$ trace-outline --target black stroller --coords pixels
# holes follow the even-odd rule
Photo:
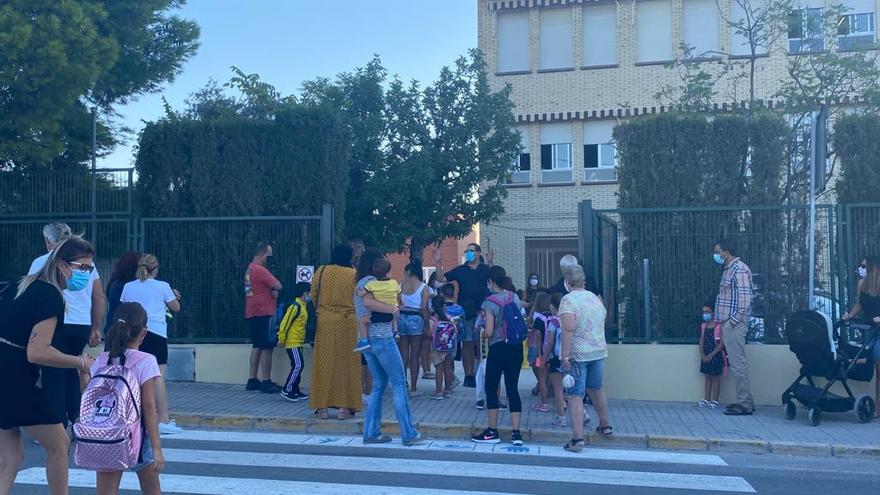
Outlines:
[[[797,412],[796,400],[808,409],[808,417],[811,424],[817,426],[821,420],[821,412],[846,412],[856,409],[859,420],[865,423],[870,422],[875,412],[875,402],[870,396],[864,395],[856,398],[847,383],[849,379],[866,382],[872,381],[874,371],[873,347],[877,339],[877,329],[870,324],[859,324],[842,321],[834,325],[828,315],[815,311],[800,311],[793,314],[789,320],[786,328],[790,349],[797,357],[801,364],[800,377],[781,395],[787,419],[793,420]],[[830,387],[839,382],[848,394],[843,396],[831,392]],[[813,377],[824,377],[828,382],[820,388],[814,381]],[[841,332],[841,328],[846,328],[847,332]]]

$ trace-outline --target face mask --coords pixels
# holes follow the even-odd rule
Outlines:
[[[717,264],[722,265],[724,264],[724,259],[721,254],[716,253],[714,254],[713,255],[713,259]]]
[[[867,278],[867,269],[864,267],[859,267],[858,270],[858,275],[860,279],[864,279]]]
[[[473,251],[466,251],[465,256],[465,260],[468,264],[469,263],[473,262],[476,258],[476,253]]]
[[[304,297],[304,301],[308,303],[312,301],[312,299],[310,295],[305,295]]]
[[[713,316],[713,314],[711,313],[703,313],[702,318],[704,322],[709,322],[712,320]]]
[[[530,286],[535,287],[538,285],[539,280],[537,279],[530,279],[529,282]]]
[[[79,270],[74,270],[72,275],[67,281],[67,290],[72,291],[79,291],[84,289],[87,285],[90,279],[90,273]]]
[[[434,288],[436,289],[440,289],[444,284],[444,283],[437,281],[435,281],[434,284]]]

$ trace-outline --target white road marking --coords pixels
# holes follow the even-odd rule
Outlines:
[[[419,449],[436,450],[490,452],[509,454],[531,454],[543,457],[564,458],[569,459],[578,458],[598,460],[715,466],[728,466],[727,462],[717,455],[646,450],[597,449],[589,446],[581,453],[575,454],[567,452],[560,447],[526,444],[527,452],[511,452],[512,446],[508,444],[486,445],[454,440],[434,440],[415,447],[403,447],[397,437],[392,443],[363,445],[361,437],[333,435],[313,435],[255,432],[186,430],[186,432],[167,437],[168,440],[179,440],[290,445],[323,445],[365,448]]]
[[[541,466],[540,470],[531,465],[510,465],[495,463],[466,462],[413,459],[395,459],[347,456],[196,450],[167,448],[163,450],[167,462],[181,463],[257,467],[272,467],[306,469],[431,475],[440,472],[460,477],[491,478],[510,480],[539,481],[677,489],[684,490],[702,490],[716,492],[735,492],[754,493],[755,491],[747,481],[740,477],[651,472]]]
[[[410,495],[452,495],[460,493],[460,490],[431,489],[387,486],[327,483],[315,482],[198,476],[162,474],[160,479],[163,492],[183,493],[199,495],[225,495],[250,493],[264,495],[287,495],[295,493],[306,493],[312,495],[350,495],[354,493],[368,493],[372,495],[398,495],[403,491]],[[80,470],[70,470],[69,475],[69,486],[79,488],[95,488],[95,472]],[[46,486],[45,470],[41,468],[30,468],[18,473],[17,483],[31,485]],[[139,491],[138,479],[134,473],[124,473],[120,489],[125,490]],[[473,495],[505,495],[498,492],[478,492],[468,491]]]

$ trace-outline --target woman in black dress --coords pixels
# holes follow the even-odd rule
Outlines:
[[[53,411],[37,384],[40,366],[74,369],[87,373],[94,359],[89,356],[70,356],[50,346],[55,330],[63,325],[65,305],[61,290],[81,290],[89,281],[89,275],[94,268],[93,261],[94,249],[87,241],[72,236],[59,244],[51,253],[43,269],[33,275],[23,278],[17,287],[11,284],[0,296],[0,377],[0,396],[4,399],[0,404],[0,495],[6,495],[11,492],[17,472],[23,460],[22,428],[47,451],[46,475],[52,495],[66,494],[68,490],[68,458],[69,440],[61,418]]]
[[[857,288],[856,302],[850,310],[842,316],[844,320],[857,317],[863,320],[871,321],[876,325],[880,325],[880,256],[869,256],[864,259],[859,268],[859,280]],[[876,373],[878,377],[875,381],[875,401],[880,402],[880,344],[874,343],[873,352]],[[880,412],[876,412],[874,417],[880,417]]]

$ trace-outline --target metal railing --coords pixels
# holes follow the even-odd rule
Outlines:
[[[0,217],[12,217],[21,218],[57,215],[72,217],[95,214],[100,215],[119,215],[132,213],[134,169],[128,168],[119,169],[97,169],[94,173],[87,169],[63,170],[38,170],[6,171],[0,172]]]

